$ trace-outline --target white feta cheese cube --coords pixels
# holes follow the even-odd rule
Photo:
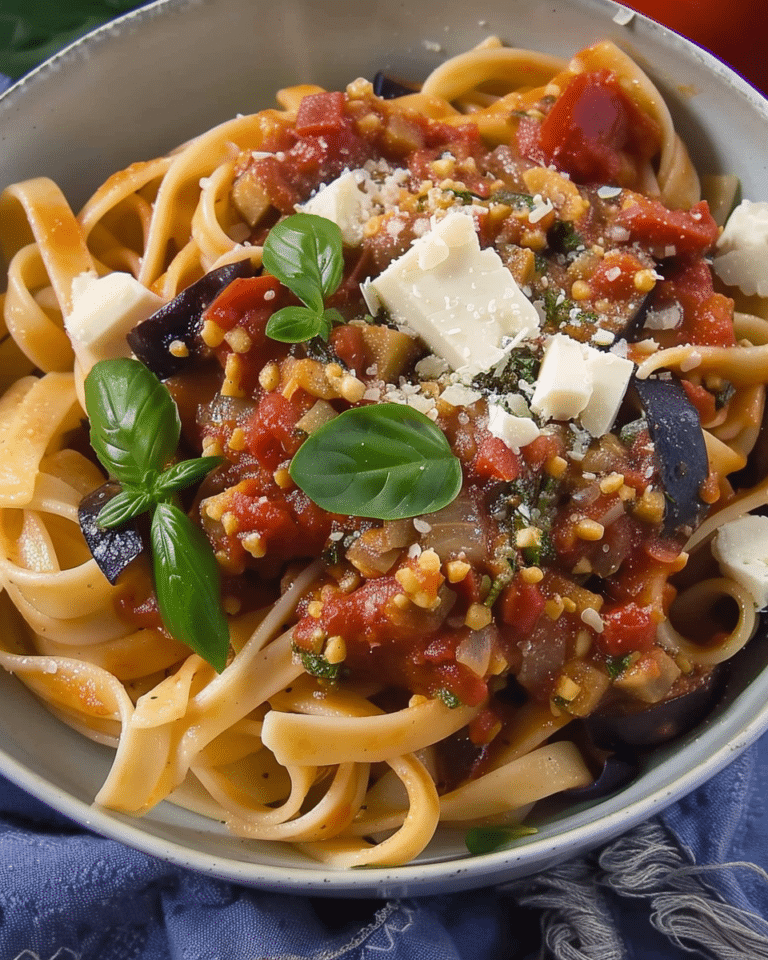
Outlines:
[[[592,391],[592,373],[588,366],[581,343],[563,334],[556,334],[547,343],[531,402],[531,409],[545,420],[572,420],[577,418],[588,404]]]
[[[757,609],[765,609],[768,605],[768,517],[749,514],[726,523],[719,527],[712,542],[712,553],[717,560],[724,576],[731,578],[743,586],[752,595]]]
[[[513,452],[518,453],[520,449],[535,440],[540,434],[540,429],[532,418],[518,416],[508,413],[501,405],[491,403],[488,408],[488,429],[493,436],[502,440]]]
[[[364,223],[368,220],[371,214],[371,199],[366,192],[371,184],[370,176],[364,171],[345,171],[335,180],[323,187],[305,203],[296,208],[300,211],[329,219],[338,225],[341,231],[343,242],[349,246],[358,246],[362,240]]]
[[[584,345],[583,347],[588,375],[591,381],[591,394],[587,403],[580,415],[580,423],[593,437],[600,437],[609,431],[613,425],[634,369],[634,363],[628,359]]]
[[[714,270],[725,284],[738,287],[747,295],[768,296],[768,272],[765,267],[768,256],[768,201],[752,202],[744,200],[732,212],[716,244],[716,253],[713,263]]]
[[[453,369],[471,375],[491,367],[503,358],[502,341],[506,338],[522,338],[535,334],[539,327],[539,316],[493,248],[481,249],[472,216],[464,211],[452,211],[433,225],[428,233],[416,239],[408,251],[388,266],[379,276],[363,283],[362,292],[372,312],[383,306],[396,322],[405,325],[423,339],[432,352],[445,359]]]
[[[99,360],[128,357],[132,354],[125,337],[136,325],[149,317],[164,304],[164,300],[150,291],[129,274],[124,272],[114,272],[101,277],[91,274],[84,274],[74,279],[72,286],[73,309],[65,319],[65,328],[84,374]]]

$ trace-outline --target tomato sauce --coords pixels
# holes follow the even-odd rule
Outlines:
[[[428,228],[431,215],[454,206],[470,206],[482,246],[493,248],[541,313],[543,334],[563,332],[584,343],[643,339],[643,312],[674,307],[681,317],[676,328],[653,332],[661,344],[733,344],[733,303],[715,291],[706,258],[718,235],[706,203],[676,211],[639,192],[643,175],[661,146],[659,126],[632,101],[613,73],[603,70],[575,75],[556,97],[547,94],[523,117],[511,115],[512,144],[485,144],[472,120],[453,125],[394,108],[369,94],[317,93],[303,98],[294,121],[276,123],[267,156],[243,155],[237,166],[238,183],[265,196],[273,211],[252,225],[251,241],[259,243],[277,215],[288,214],[344,171],[364,168],[392,193],[390,206],[373,211],[358,245],[345,247],[343,279],[327,305],[342,312],[327,341],[284,345],[266,336],[266,323],[276,310],[299,303],[281,283],[266,274],[232,282],[204,312],[202,336],[223,379],[225,398],[213,399],[192,381],[177,387],[190,421],[198,398],[194,429],[201,447],[225,461],[202,485],[195,506],[228,581],[249,585],[233,592],[245,606],[279,594],[281,577],[297,561],[322,558],[321,579],[298,611],[293,634],[296,652],[321,657],[331,639],[343,648],[343,658],[322,676],[374,688],[380,698],[441,697],[447,704],[486,704],[470,735],[476,746],[494,739],[506,710],[496,696],[510,676],[523,696],[568,711],[565,676],[574,663],[587,664],[605,677],[610,658],[648,654],[675,593],[667,580],[678,567],[682,539],[664,533],[659,459],[644,424],[623,436],[638,414],[624,407],[619,424],[607,438],[593,438],[569,424],[551,423],[520,449],[489,431],[488,404],[513,392],[530,398],[536,374],[529,368],[477,378],[466,403],[445,403],[440,375],[420,372],[429,350],[414,334],[370,314],[359,283],[383,269]],[[325,512],[296,487],[290,464],[309,434],[347,409],[381,401],[411,402],[415,398],[443,432],[464,473],[459,504],[414,520],[384,522]],[[691,382],[686,388],[703,415],[710,412],[711,394]],[[156,613],[137,597],[132,616],[148,623]]]

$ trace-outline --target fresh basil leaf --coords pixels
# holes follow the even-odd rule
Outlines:
[[[343,316],[337,308],[328,308],[323,312],[323,317],[328,324],[329,332],[334,324],[343,324],[346,322]]]
[[[487,853],[510,846],[518,840],[524,837],[533,835],[539,832],[534,828],[516,824],[507,826],[489,827],[479,827],[470,829],[465,836],[465,843],[470,853],[477,855]]]
[[[153,492],[158,499],[162,499],[169,494],[186,488],[202,479],[223,461],[221,457],[211,456],[186,460],[172,465],[159,475],[153,487]]]
[[[290,306],[281,309],[271,316],[266,326],[266,335],[277,341],[288,343],[299,343],[319,337],[327,341],[330,331],[330,324],[325,318],[323,314],[319,314],[308,308],[299,306]]]
[[[177,639],[185,643],[220,672],[224,669],[229,646],[229,634],[227,622],[221,605],[219,569],[210,544],[201,529],[196,526],[183,511],[171,504],[161,503],[155,508],[151,526],[154,578],[159,609],[165,627]]]
[[[323,300],[337,289],[341,280],[344,264],[341,232],[338,226],[328,219],[311,214],[299,213],[288,217],[274,226],[265,240],[262,253],[264,269],[279,280],[307,306],[317,314],[323,313]]]
[[[130,489],[123,490],[107,502],[100,511],[96,519],[98,526],[104,529],[109,529],[120,526],[136,516],[146,511],[153,505],[154,501],[151,495]]]
[[[179,441],[181,426],[176,406],[167,390],[150,370],[137,360],[122,358],[97,362],[86,377],[84,387],[86,407],[91,424],[91,444],[103,466],[117,479],[139,490],[145,490],[145,478],[148,471],[162,469],[175,452]]]
[[[462,485],[462,470],[442,431],[423,414],[404,404],[385,403],[349,409],[311,434],[292,459],[290,473],[294,481],[320,507],[331,512],[388,520],[407,518],[439,510],[456,497]]]

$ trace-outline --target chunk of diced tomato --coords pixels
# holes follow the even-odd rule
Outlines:
[[[503,590],[498,602],[499,615],[502,622],[516,629],[523,635],[527,635],[532,631],[544,610],[545,598],[537,584],[530,584],[520,580],[516,580]]]
[[[295,129],[298,134],[302,136],[309,134],[317,135],[337,131],[343,127],[345,98],[342,92],[321,92],[306,96],[301,100],[297,113]]]
[[[491,436],[481,442],[474,464],[474,470],[478,477],[509,481],[515,480],[520,474],[520,456],[512,451],[501,439]]]
[[[637,651],[645,652],[653,647],[656,636],[656,626],[650,608],[640,606],[633,601],[601,612],[603,631],[598,636],[598,644],[605,653],[611,656],[620,656]]]
[[[632,192],[628,202],[617,215],[617,224],[628,230],[632,240],[639,240],[662,249],[662,256],[666,250],[670,254],[703,253],[711,248],[718,238],[719,230],[711,214],[707,201],[701,201],[688,210],[670,210],[659,200]]]

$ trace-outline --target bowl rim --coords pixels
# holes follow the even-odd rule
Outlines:
[[[294,867],[239,860],[198,850],[143,829],[141,820],[92,806],[58,787],[0,747],[0,773],[81,826],[147,854],[213,877],[263,889],[331,896],[397,896],[468,889],[523,875],[527,861],[556,863],[606,842],[653,816],[717,774],[768,730],[768,702],[759,696],[759,687],[768,683],[767,666],[708,727],[719,746],[713,751],[709,739],[694,732],[685,744],[656,768],[666,770],[658,787],[623,804],[621,798],[633,794],[631,787],[589,806],[584,812],[565,817],[576,822],[554,836],[534,835],[514,847],[480,855],[407,864],[401,867],[377,867],[362,871],[334,870],[320,864]],[[70,59],[94,49],[128,26],[142,26],[169,12],[200,5],[201,0],[154,0],[98,26],[69,44],[0,93],[0,115],[10,102],[64,67]],[[625,9],[645,24],[645,29],[658,34],[663,45],[675,48],[702,61],[707,70],[751,102],[768,121],[768,102],[756,88],[713,54],[646,16],[609,0],[566,0],[574,6],[592,8],[608,15]],[[644,773],[635,783],[642,783]]]

